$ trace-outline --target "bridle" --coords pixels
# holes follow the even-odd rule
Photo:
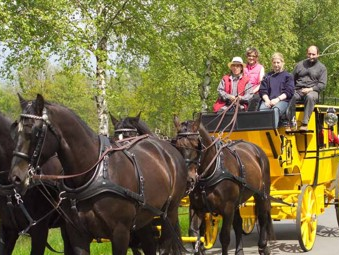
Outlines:
[[[42,122],[42,127],[38,130],[36,134],[37,140],[36,146],[33,153],[31,157],[27,154],[23,152],[17,151],[13,151],[13,156],[16,156],[25,160],[29,163],[29,165],[28,174],[31,179],[40,169],[39,163],[43,146],[45,141],[48,128],[50,129],[57,139],[60,144],[61,137],[57,134],[56,130],[52,125],[48,118],[47,110],[45,107],[43,110],[42,116],[35,115],[31,114],[20,114],[20,115],[22,119],[26,119],[41,120]],[[18,132],[23,130],[24,126],[24,124],[20,121],[19,123]]]
[[[120,140],[121,140],[125,137],[124,136],[124,134],[128,134],[126,135],[125,136],[126,137],[131,137],[139,135],[138,130],[135,128],[119,128],[121,129],[116,129],[114,132],[115,136]]]
[[[187,191],[187,195],[191,193],[194,189],[200,177],[199,178],[198,170],[201,165],[202,153],[203,149],[202,148],[202,140],[199,132],[198,131],[196,132],[181,132],[177,133],[177,137],[176,139],[177,141],[184,138],[188,139],[189,137],[196,136],[198,140],[198,147],[196,148],[190,148],[186,147],[183,149],[193,150],[197,152],[197,157],[193,159],[189,158],[184,158],[187,170],[190,166],[194,164],[196,165],[195,172],[195,178],[191,180],[189,187]]]

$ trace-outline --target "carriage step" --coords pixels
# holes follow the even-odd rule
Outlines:
[[[289,131],[285,131],[286,134],[293,134],[297,133],[301,134],[314,133],[314,130],[306,130],[308,131],[304,130],[291,130]]]
[[[197,241],[197,237],[182,236],[182,241],[185,243],[193,243]],[[204,237],[200,237],[200,242],[203,243],[205,242],[205,238]]]
[[[299,176],[302,174],[300,173],[284,173],[284,176]]]

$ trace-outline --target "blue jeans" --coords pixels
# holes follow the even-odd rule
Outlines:
[[[288,106],[288,102],[284,101],[279,101],[278,103],[271,108],[268,108],[263,101],[261,104],[259,110],[261,111],[274,110],[275,120],[275,128],[279,127],[278,126],[280,117],[285,113]]]

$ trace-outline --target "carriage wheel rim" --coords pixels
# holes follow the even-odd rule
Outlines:
[[[297,219],[297,225],[296,223],[298,237],[301,248],[305,251],[310,251],[313,247],[315,241],[317,228],[317,223],[316,204],[316,200],[313,188],[308,185],[302,187],[302,191],[300,195],[298,200]]]
[[[205,233],[204,238],[205,236],[204,248],[206,249],[212,249],[216,241],[218,234],[219,221],[219,217],[217,215],[216,217],[210,214],[211,213],[206,213],[205,218],[205,227],[206,225]]]
[[[335,186],[334,207],[336,213],[337,223],[339,228],[339,167],[338,165],[337,170],[335,182]]]
[[[252,217],[244,217],[243,219],[242,217],[242,222],[243,222],[242,226],[243,232],[245,235],[252,233],[252,232],[254,228],[256,223],[256,219]]]

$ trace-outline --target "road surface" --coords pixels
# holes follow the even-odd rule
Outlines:
[[[276,240],[270,242],[271,251],[271,255],[287,255],[303,253],[306,255],[339,255],[339,230],[334,207],[332,206],[325,210],[325,213],[319,216],[318,221],[317,234],[314,246],[312,250],[306,253],[303,252],[299,246],[298,237],[297,237],[295,221],[291,220],[286,220],[278,222],[274,222],[274,231],[276,236]],[[250,235],[244,236],[243,242],[244,246],[244,254],[258,254],[257,246],[258,236],[256,228]],[[221,255],[220,243],[218,241],[212,249],[207,251],[208,255]],[[234,237],[233,234],[229,250],[229,254],[234,254]]]

